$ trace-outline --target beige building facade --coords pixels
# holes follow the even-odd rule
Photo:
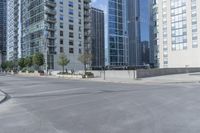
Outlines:
[[[191,67],[200,67],[200,11],[200,0],[158,0],[154,2],[153,6],[154,20],[154,33],[156,37],[154,39],[156,42],[155,49],[155,53],[157,60],[157,66],[161,68],[168,68]]]

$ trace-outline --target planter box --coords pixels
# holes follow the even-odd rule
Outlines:
[[[59,75],[59,74],[55,76],[62,78],[75,79],[82,79],[82,75]]]
[[[41,76],[43,75],[39,75],[41,74],[36,71],[33,73],[28,73],[28,71],[24,72],[24,73],[20,71],[18,74],[24,76],[28,76],[35,77],[33,76],[39,77],[37,76]]]

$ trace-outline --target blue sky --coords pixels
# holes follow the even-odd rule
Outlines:
[[[147,14],[148,10],[148,6],[147,1],[149,0],[140,0],[141,4],[140,2],[141,15],[140,19],[141,23],[141,40],[149,40],[149,34],[148,29],[149,29],[148,12]],[[108,0],[92,0],[92,5],[97,8],[104,10],[106,16],[107,14],[107,8]],[[107,27],[107,24],[106,25]]]

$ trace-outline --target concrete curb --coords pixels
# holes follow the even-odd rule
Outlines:
[[[4,102],[9,98],[8,94],[1,90],[0,91],[0,104]]]

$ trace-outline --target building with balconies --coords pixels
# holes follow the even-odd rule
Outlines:
[[[7,33],[7,40],[6,44],[7,54],[7,60],[11,60],[15,62],[13,63],[17,63],[18,58],[20,58],[21,54],[21,30],[20,32],[21,24],[21,20],[20,18],[21,14],[20,10],[21,6],[21,1],[17,0],[7,0]]]
[[[68,0],[30,0],[32,1],[24,0],[15,0],[21,3],[17,5],[21,8],[20,13],[15,11],[12,7],[13,12],[10,12],[11,15],[18,14],[20,18],[21,24],[18,29],[21,33],[21,39],[19,42],[18,49],[20,46],[21,55],[17,57],[25,57],[33,55],[35,53],[39,52],[43,53],[45,58],[45,62],[44,69],[58,70],[62,68],[58,64],[60,54],[65,54],[70,61],[66,69],[78,70],[83,69],[83,65],[78,59],[81,54],[83,54],[87,47],[89,50],[90,40],[90,35],[89,30],[86,24],[90,22],[88,14],[90,11],[90,0],[80,0],[76,1]],[[17,19],[10,24],[12,27]],[[14,49],[10,49],[9,52],[14,52]],[[13,36],[13,34],[10,34],[11,39]],[[9,0],[11,1],[15,4],[13,0]]]
[[[6,57],[6,2],[7,4],[6,0],[0,0],[0,65],[2,61],[5,61]]]

